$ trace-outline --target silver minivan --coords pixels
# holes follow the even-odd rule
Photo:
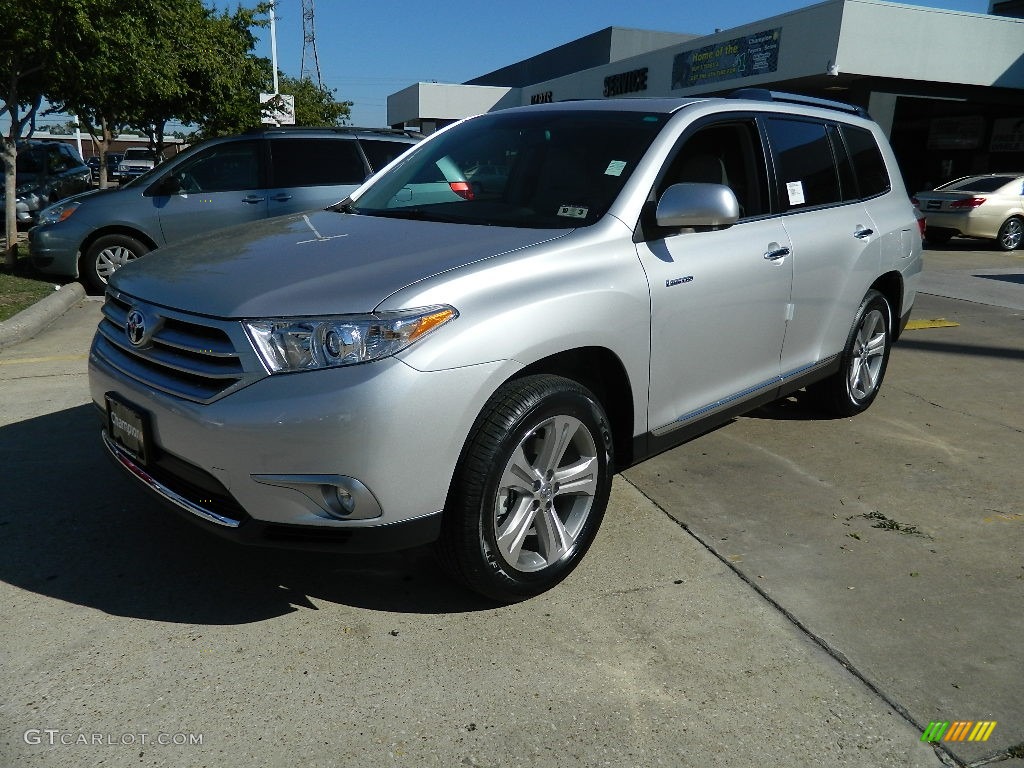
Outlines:
[[[108,451],[135,479],[199,524],[242,542],[372,552],[433,543],[445,568],[468,587],[501,602],[527,598],[555,585],[575,567],[594,539],[608,503],[612,474],[750,409],[805,387],[821,409],[852,416],[868,408],[880,389],[891,347],[910,315],[921,266],[921,230],[884,134],[858,107],[765,92],[748,92],[741,98],[580,101],[503,110],[467,120],[433,135],[331,210],[260,222],[198,239],[114,273],[89,359],[91,389]],[[499,168],[480,186],[468,169]]]

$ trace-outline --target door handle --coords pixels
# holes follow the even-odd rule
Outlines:
[[[764,259],[770,261],[777,261],[792,253],[789,247],[777,247],[764,254]]]
[[[263,202],[266,198],[254,195],[249,195],[241,199],[243,203],[252,204]]]
[[[858,239],[865,239],[869,237],[874,234],[873,229],[867,228],[868,229],[861,228],[854,232],[854,237]]]
[[[280,193],[271,197],[270,200],[277,202],[286,202],[294,197],[290,194],[284,193]]]

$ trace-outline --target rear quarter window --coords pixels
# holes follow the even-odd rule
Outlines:
[[[853,165],[861,197],[867,198],[888,192],[891,188],[891,182],[883,158],[872,133],[865,129],[844,125],[842,129]]]
[[[360,139],[360,143],[374,172],[379,170],[409,149],[413,145],[403,142],[382,140]]]

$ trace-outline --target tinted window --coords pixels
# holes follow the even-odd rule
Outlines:
[[[48,168],[50,173],[57,173],[70,169],[73,164],[68,154],[62,151],[61,146],[53,145],[48,148],[49,161],[48,159],[49,167]]]
[[[366,139],[361,139],[360,143],[374,171],[379,170],[410,148],[410,144],[402,142]]]
[[[994,192],[1015,180],[1014,176],[994,176],[992,177],[973,178],[945,185],[941,189],[960,191],[985,192]]]
[[[41,148],[32,148],[18,153],[16,161],[16,173],[21,174],[30,174],[43,173],[45,169],[45,151]]]
[[[800,209],[840,202],[841,198],[837,173],[831,147],[823,124],[803,121],[772,118],[767,121],[767,129],[775,160],[779,186],[780,199],[784,210]]]
[[[843,201],[857,200],[860,196],[853,165],[838,126],[833,125],[828,127],[827,131],[839,174],[841,192]]]
[[[178,167],[175,172],[180,181],[183,192],[213,192],[247,190],[260,188],[259,173],[258,143],[254,141],[244,141],[217,145],[199,153],[189,161]]]
[[[870,131],[850,126],[843,126],[842,131],[854,165],[861,197],[866,198],[887,192],[892,187],[883,158],[874,138]]]
[[[710,126],[700,130],[687,139],[673,159],[659,187],[659,195],[671,184],[689,182],[724,184],[733,190],[740,205],[740,219],[770,213],[767,178],[761,142],[754,123],[747,121]]]
[[[277,139],[270,142],[273,167],[273,187],[297,187],[331,185],[349,185],[362,183],[368,173],[354,140],[340,139]]]

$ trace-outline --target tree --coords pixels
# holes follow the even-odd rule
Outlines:
[[[16,262],[16,167],[18,142],[31,136],[35,128],[35,120],[45,95],[56,81],[76,70],[95,42],[95,30],[92,24],[95,7],[105,0],[51,0],[47,2],[25,2],[21,0],[0,0],[0,80],[3,84],[0,94],[0,113],[6,113],[10,120],[8,135],[0,137],[0,153],[4,174],[4,216],[5,246],[0,262],[5,268],[13,268]]]
[[[270,92],[272,88],[271,64],[269,60],[252,58],[253,63],[257,66],[259,76],[251,85],[251,90],[240,90],[222,105],[221,109],[199,124],[198,138],[210,138],[215,136],[236,134],[261,125],[262,117],[258,94]],[[281,93],[295,96],[296,125],[329,127],[348,124],[353,101],[335,101],[335,89],[320,88],[308,78],[296,80],[279,72],[279,88]]]
[[[118,132],[129,126],[149,135],[151,148],[162,154],[167,121],[177,119],[187,123],[201,121],[218,112],[235,94],[257,88],[259,68],[251,52],[257,42],[251,28],[263,23],[257,19],[267,6],[218,13],[205,7],[201,0],[141,0],[129,6],[120,2],[108,13],[99,32],[99,42],[74,77],[67,77],[48,94],[52,102],[64,111],[75,113],[99,146],[100,155],[104,158]],[[106,186],[106,162],[100,162],[100,185]]]

